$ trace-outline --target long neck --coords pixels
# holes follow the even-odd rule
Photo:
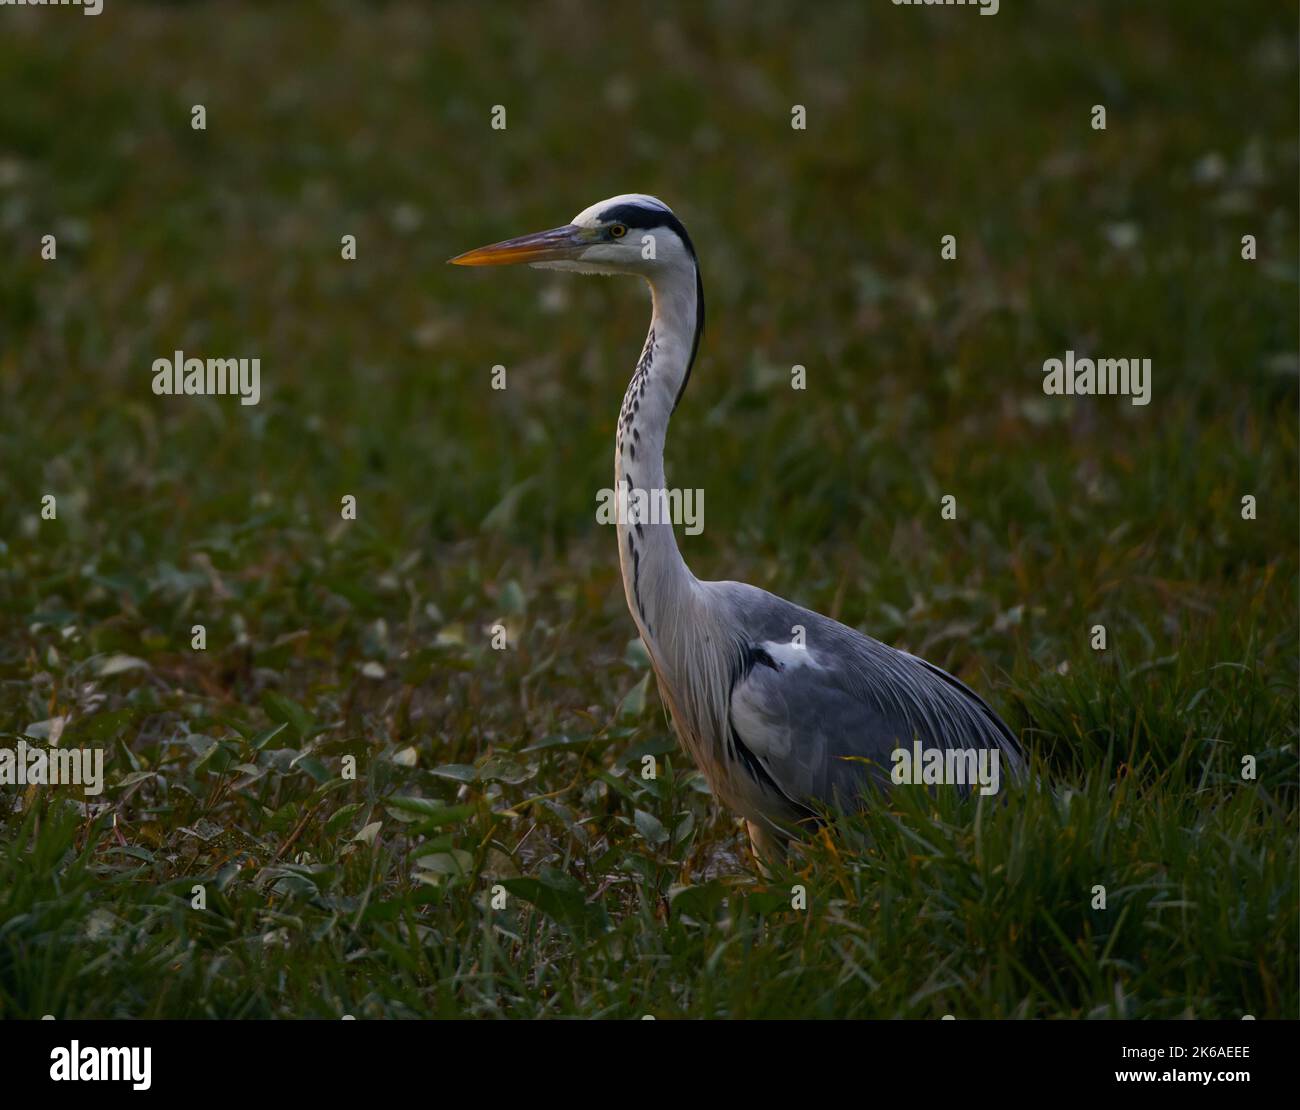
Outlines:
[[[640,519],[633,522],[620,511],[617,524],[620,562],[629,608],[653,657],[660,664],[671,664],[680,651],[683,622],[689,619],[696,583],[679,552],[670,516],[661,510],[668,506],[664,468],[664,446],[669,420],[690,369],[703,310],[698,276],[694,262],[666,271],[651,282],[653,314],[645,345],[625,394],[618,423],[615,453],[615,489],[632,511],[641,506]]]

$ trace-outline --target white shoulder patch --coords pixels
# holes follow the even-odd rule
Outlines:
[[[810,648],[785,641],[767,641],[758,645],[774,660],[784,668],[795,669],[805,666],[819,669],[822,665]]]

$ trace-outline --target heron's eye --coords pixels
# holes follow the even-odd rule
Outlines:
[[[608,230],[611,237],[615,239],[620,239],[626,235],[627,229],[625,225],[619,224],[615,224],[610,226]]]

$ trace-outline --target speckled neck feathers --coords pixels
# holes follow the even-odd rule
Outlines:
[[[652,282],[653,316],[645,344],[625,394],[618,421],[615,454],[616,489],[627,494],[630,504],[641,490],[651,499],[666,488],[663,457],[668,422],[687,376],[698,343],[699,281],[694,264],[670,270]],[[620,517],[618,528],[619,553],[628,605],[652,655],[662,656],[676,636],[670,634],[689,602],[693,577],[681,557],[671,522],[647,520],[631,523]]]

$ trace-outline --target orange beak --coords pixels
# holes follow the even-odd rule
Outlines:
[[[573,225],[566,225],[552,229],[519,237],[475,249],[449,259],[450,264],[474,266],[505,265],[569,259],[576,258],[592,241],[589,230]]]

